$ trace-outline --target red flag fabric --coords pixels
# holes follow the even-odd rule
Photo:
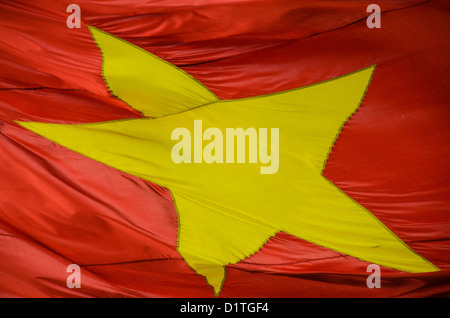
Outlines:
[[[450,5],[444,0],[379,1],[381,28],[369,28],[366,22],[370,1],[273,0],[151,1],[79,1],[81,28],[68,28],[68,1],[19,1],[0,3],[0,297],[215,297],[213,290],[183,259],[177,251],[178,218],[169,190],[119,171],[69,150],[17,125],[14,121],[33,121],[51,123],[87,123],[141,117],[140,113],[109,93],[101,72],[102,57],[87,27],[91,25],[132,43],[183,69],[222,99],[234,99],[278,92],[321,82],[376,64],[376,70],[361,107],[345,124],[327,160],[324,176],[374,215],[409,246],[440,269],[436,272],[412,274],[381,266],[381,288],[367,288],[367,262],[308,242],[281,232],[267,242],[258,252],[234,265],[227,266],[227,276],[219,297],[450,297],[450,131],[449,127]],[[67,266],[75,263],[81,267],[81,288],[67,288]]]

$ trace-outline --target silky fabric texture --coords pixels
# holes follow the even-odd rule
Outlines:
[[[375,67],[373,66],[329,81],[284,92],[251,98],[212,102],[157,118],[146,118],[69,125],[32,122],[17,122],[22,126],[69,149],[122,171],[169,188],[178,212],[178,250],[183,258],[196,272],[204,277],[218,296],[226,279],[225,265],[236,263],[256,253],[264,243],[281,231],[291,234],[307,241],[357,258],[407,272],[432,272],[439,269],[412,250],[366,210],[325,180],[321,174],[329,151],[343,122],[357,110],[369,86]],[[117,97],[127,101],[143,94],[127,84],[133,82],[151,97],[165,91],[160,81],[171,83],[175,87],[197,87],[198,83],[186,76],[172,65],[172,72],[153,73],[158,82],[148,81],[147,73],[141,74],[124,59],[121,52],[122,40],[97,30],[92,30],[96,40],[104,36],[98,43],[100,48],[110,44],[111,52],[104,56],[103,71],[106,80],[122,81],[115,87],[124,88]],[[186,100],[198,102],[200,96],[189,90],[183,96],[181,90],[160,100],[178,107]],[[149,54],[140,59],[131,52],[133,60],[152,65],[156,71],[160,63],[166,69],[166,63]],[[146,112],[159,112],[158,103],[145,103]],[[130,50],[140,50],[127,43]],[[120,73],[123,64],[126,68]]]
[[[92,1],[79,1],[83,26],[79,29],[66,28],[66,5],[45,1],[1,2],[0,19],[0,191],[0,295],[5,296],[34,297],[215,297],[205,280],[188,266],[177,251],[178,218],[170,194],[166,189],[96,162],[58,145],[19,126],[13,121],[30,121],[71,124],[143,117],[141,113],[110,94],[101,75],[101,55],[87,28],[89,24],[126,40],[183,69],[222,99],[244,98],[283,91],[324,81],[376,64],[376,70],[364,100],[357,112],[346,123],[327,160],[324,176],[374,215],[409,246],[441,270],[433,273],[411,274],[382,267],[382,289],[370,289],[366,287],[367,263],[281,232],[269,240],[255,255],[229,267],[220,297],[417,297],[449,295],[449,181],[448,159],[450,154],[448,121],[449,7],[445,1],[380,1],[382,29],[368,29],[365,21],[368,2],[336,1],[217,1],[111,2],[108,6]],[[70,289],[66,287],[67,266],[73,263],[81,265],[83,289]]]

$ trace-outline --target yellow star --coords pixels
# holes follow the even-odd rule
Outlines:
[[[21,125],[57,143],[93,159],[125,172],[168,188],[171,192],[179,215],[178,251],[189,265],[199,274],[203,275],[218,295],[225,278],[225,265],[236,263],[253,254],[271,237],[281,230],[308,241],[366,261],[409,272],[435,271],[439,269],[412,250],[373,215],[323,177],[322,173],[331,148],[344,123],[358,108],[370,83],[374,66],[329,81],[298,89],[251,98],[232,100],[221,100],[200,83],[181,70],[141,49],[95,28],[89,28],[103,54],[103,74],[111,92],[144,114],[146,118],[76,125],[19,122]]]

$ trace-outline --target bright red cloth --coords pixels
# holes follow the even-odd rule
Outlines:
[[[182,68],[209,88],[221,99],[231,99],[271,93],[312,84],[377,64],[373,79],[361,107],[344,126],[328,160],[324,175],[341,189],[371,212],[410,247],[440,268],[441,272],[410,274],[382,267],[380,290],[366,288],[367,263],[282,233],[273,238],[256,254],[227,269],[227,276],[220,297],[413,297],[450,296],[450,110],[449,106],[450,38],[450,6],[446,0],[416,1],[377,1],[382,9],[380,29],[369,29],[366,24],[368,1],[271,0],[139,1],[114,0],[107,4],[103,1],[80,1],[82,26],[79,30],[66,27],[67,3],[54,1],[0,1],[0,297],[215,297],[211,287],[185,263],[177,251],[177,217],[169,191],[84,157],[18,126],[14,121],[32,121],[62,123],[86,123],[142,116],[124,103],[110,95],[101,75],[101,55],[86,26],[91,25],[124,39]],[[67,265],[80,264],[82,272],[82,289],[66,287]]]

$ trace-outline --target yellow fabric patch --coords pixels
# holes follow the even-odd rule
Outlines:
[[[102,53],[103,61],[102,70],[105,81],[112,93],[134,108],[140,110],[145,116],[158,117],[185,110],[217,100],[216,96],[199,82],[185,72],[171,64],[140,48],[93,27],[89,26],[90,31]]]
[[[227,101],[218,100],[200,84],[174,67],[123,41],[91,28],[93,34],[104,54],[104,75],[115,94],[146,114],[166,116],[159,118],[147,118],[78,125],[72,125],[20,122],[21,125],[57,143],[102,163],[168,188],[171,192],[179,215],[179,252],[194,270],[205,277],[216,293],[220,292],[225,276],[224,265],[234,264],[256,252],[272,236],[282,231],[327,248],[356,257],[362,260],[409,272],[427,272],[439,269],[416,253],[367,210],[350,198],[321,175],[330,150],[344,123],[358,108],[369,85],[374,67],[370,67],[333,80],[302,88],[265,96]],[[257,162],[250,162],[248,154],[251,139],[247,139],[247,158],[241,163],[226,163],[226,129],[239,127],[245,129],[253,128],[260,134],[260,128],[268,128],[267,145],[257,140]],[[204,139],[204,132],[211,127],[223,133],[222,163],[212,162],[195,163],[194,152],[205,154],[205,148],[213,141]],[[172,133],[179,128],[185,128],[190,135],[191,163],[173,161],[173,147],[182,140],[172,140]],[[267,147],[267,153],[278,152],[278,166],[275,173],[263,174],[261,168],[270,164],[263,163],[259,152],[262,147]],[[276,148],[270,146],[271,128],[279,128],[279,142]],[[201,133],[195,135],[194,121],[201,121]],[[215,151],[219,151],[220,143],[216,143]]]

